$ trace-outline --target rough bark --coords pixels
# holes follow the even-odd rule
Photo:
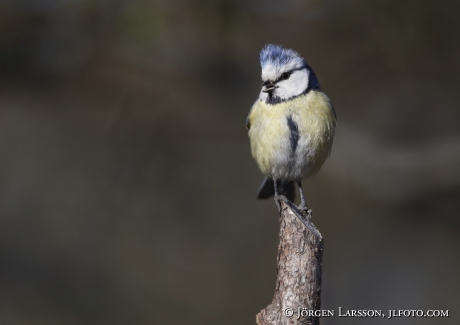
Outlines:
[[[277,277],[274,297],[271,304],[257,314],[256,319],[258,325],[270,325],[319,324],[319,317],[313,316],[312,311],[319,310],[321,303],[321,282],[323,241],[322,236],[307,216],[301,213],[296,206],[282,196],[279,201],[281,206],[279,242],[277,262]]]

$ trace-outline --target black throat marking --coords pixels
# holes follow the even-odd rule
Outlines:
[[[292,154],[294,154],[296,150],[298,145],[298,141],[300,137],[300,136],[297,123],[292,119],[292,116],[288,116],[287,118],[287,122],[290,132],[290,141],[292,152]]]

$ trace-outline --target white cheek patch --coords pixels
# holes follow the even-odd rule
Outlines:
[[[280,81],[277,84],[278,87],[275,90],[274,95],[284,100],[301,95],[308,87],[309,79],[309,74],[307,68],[302,70],[294,71],[291,75],[289,79]]]

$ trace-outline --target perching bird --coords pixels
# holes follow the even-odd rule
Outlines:
[[[252,154],[262,172],[266,177],[257,194],[259,199],[282,195],[293,201],[295,197],[295,181],[298,185],[301,199],[300,210],[309,211],[305,199],[302,188],[301,181],[317,173],[331,152],[336,123],[336,114],[328,97],[322,92],[316,75],[304,59],[295,51],[277,45],[267,44],[260,53],[260,62],[262,70],[262,89],[258,98],[252,107],[246,121],[251,147]]]

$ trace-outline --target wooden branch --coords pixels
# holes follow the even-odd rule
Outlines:
[[[280,197],[279,201],[281,208],[279,242],[277,262],[277,278],[273,302],[257,314],[256,319],[258,325],[279,325],[310,324],[315,325],[319,324],[319,317],[315,317],[312,312],[321,308],[321,285],[322,263],[323,241],[322,236],[307,216],[301,213],[296,206],[284,197]]]

